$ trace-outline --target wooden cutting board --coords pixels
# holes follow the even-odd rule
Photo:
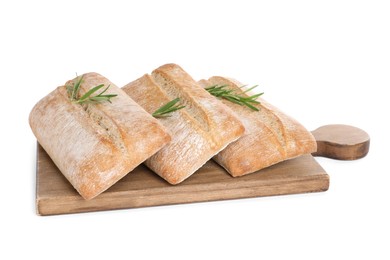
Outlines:
[[[211,160],[184,182],[175,186],[169,184],[143,165],[138,167],[102,194],[91,200],[87,201],[82,198],[61,173],[41,146],[37,145],[37,162],[36,199],[37,215],[52,215],[145,207],[163,205],[210,201],[244,198],[326,191],[329,187],[329,176],[315,160],[312,155],[306,155],[277,164],[249,175],[233,178],[220,166]],[[346,126],[333,125],[316,129],[313,133],[317,140],[319,149],[316,155],[342,159],[354,159],[363,157],[368,152],[369,138],[364,132],[351,139],[351,131],[362,131],[358,129],[350,129],[345,132]],[[337,133],[347,134],[348,138],[344,138]],[[349,140],[340,144],[345,139]]]

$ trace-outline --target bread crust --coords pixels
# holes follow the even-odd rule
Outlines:
[[[284,113],[261,98],[257,99],[262,103],[255,105],[260,111],[255,111],[243,106],[228,101],[224,99],[218,99],[224,104],[232,109],[243,123],[246,129],[245,133],[241,138],[229,145],[222,151],[213,158],[230,173],[233,177],[249,174],[282,161],[296,157],[305,154],[309,154],[315,152],[317,148],[315,139],[310,132],[305,129],[299,122]],[[205,80],[198,81],[204,87],[215,85],[226,85],[241,95],[248,96],[242,89],[243,84],[233,79],[219,76],[215,76]]]
[[[151,75],[147,74],[140,78],[126,85],[122,89],[148,112],[152,113],[161,106],[173,99],[179,97],[181,104],[186,106],[185,108],[175,112],[170,117],[158,119],[168,130],[172,137],[172,141],[145,162],[147,166],[171,184],[177,184],[183,181],[190,176],[216,154],[230,143],[238,139],[244,132],[244,127],[235,115],[229,108],[222,104],[207,92],[180,67],[175,64],[166,64],[153,71]]]
[[[106,93],[119,95],[111,99],[112,103],[106,102],[81,105],[70,101],[65,86],[58,87],[35,105],[30,114],[29,121],[32,130],[38,141],[42,146],[63,174],[84,199],[92,199],[107,189],[148,158],[170,141],[170,136],[159,122],[151,116],[125,93],[106,78],[96,73],[88,73],[84,75],[80,90],[81,95],[93,87],[102,84],[111,86]],[[71,84],[74,79],[65,84]]]

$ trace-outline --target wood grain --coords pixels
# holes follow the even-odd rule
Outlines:
[[[312,155],[317,156],[321,156],[335,159],[344,160],[353,160],[362,158],[368,154],[370,143],[370,137],[366,132],[359,128],[347,125],[337,124],[327,125],[318,128],[312,132],[317,142],[317,152]]]
[[[138,167],[105,192],[91,200],[87,201],[82,198],[60,172],[40,145],[37,145],[37,196],[36,200],[37,214],[42,215],[51,215],[134,208],[163,205],[210,201],[289,194],[326,191],[329,186],[329,176],[310,154],[286,161],[246,176],[234,178],[212,160],[207,163],[192,176],[181,184],[174,186],[170,185],[143,165]]]

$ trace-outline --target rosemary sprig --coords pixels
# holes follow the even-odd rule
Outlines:
[[[152,115],[153,117],[158,118],[168,117],[171,116],[170,113],[174,112],[181,109],[185,107],[186,106],[181,106],[178,104],[177,104],[180,100],[180,98],[177,98],[170,101],[156,110]]]
[[[218,85],[214,85],[205,88],[210,94],[215,96],[219,98],[223,98],[229,101],[242,106],[245,106],[253,110],[258,111],[260,110],[253,105],[255,104],[259,104],[261,103],[256,100],[259,96],[263,95],[263,93],[256,94],[251,96],[245,96],[234,93],[234,90],[228,88],[228,85],[220,85],[216,84]],[[258,86],[256,85],[244,91],[243,93],[250,92],[248,91],[252,90]]]
[[[76,82],[73,86],[69,85],[66,86],[68,94],[69,97],[72,102],[80,104],[91,102],[97,103],[100,102],[107,101],[111,103],[111,98],[115,97],[118,95],[116,94],[104,94],[108,89],[111,86],[109,85],[102,91],[98,94],[96,95],[92,95],[104,87],[104,84],[101,84],[92,88],[79,98],[79,94],[80,88],[83,78],[83,74]]]

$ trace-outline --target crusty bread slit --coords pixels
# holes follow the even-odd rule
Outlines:
[[[124,154],[128,152],[124,143],[117,125],[113,121],[107,114],[96,108],[96,106],[92,104],[86,104],[82,105],[87,114],[95,124],[99,127],[104,130],[108,138],[110,138],[113,144]]]
[[[184,87],[180,87],[178,83],[176,82],[174,78],[170,78],[162,72],[154,70],[151,75],[154,81],[171,100],[176,98],[180,98],[180,104],[185,106],[185,111],[189,114],[192,119],[197,121],[202,129],[205,131],[209,131],[209,125],[207,121],[207,116],[201,107],[197,103],[188,91]]]

